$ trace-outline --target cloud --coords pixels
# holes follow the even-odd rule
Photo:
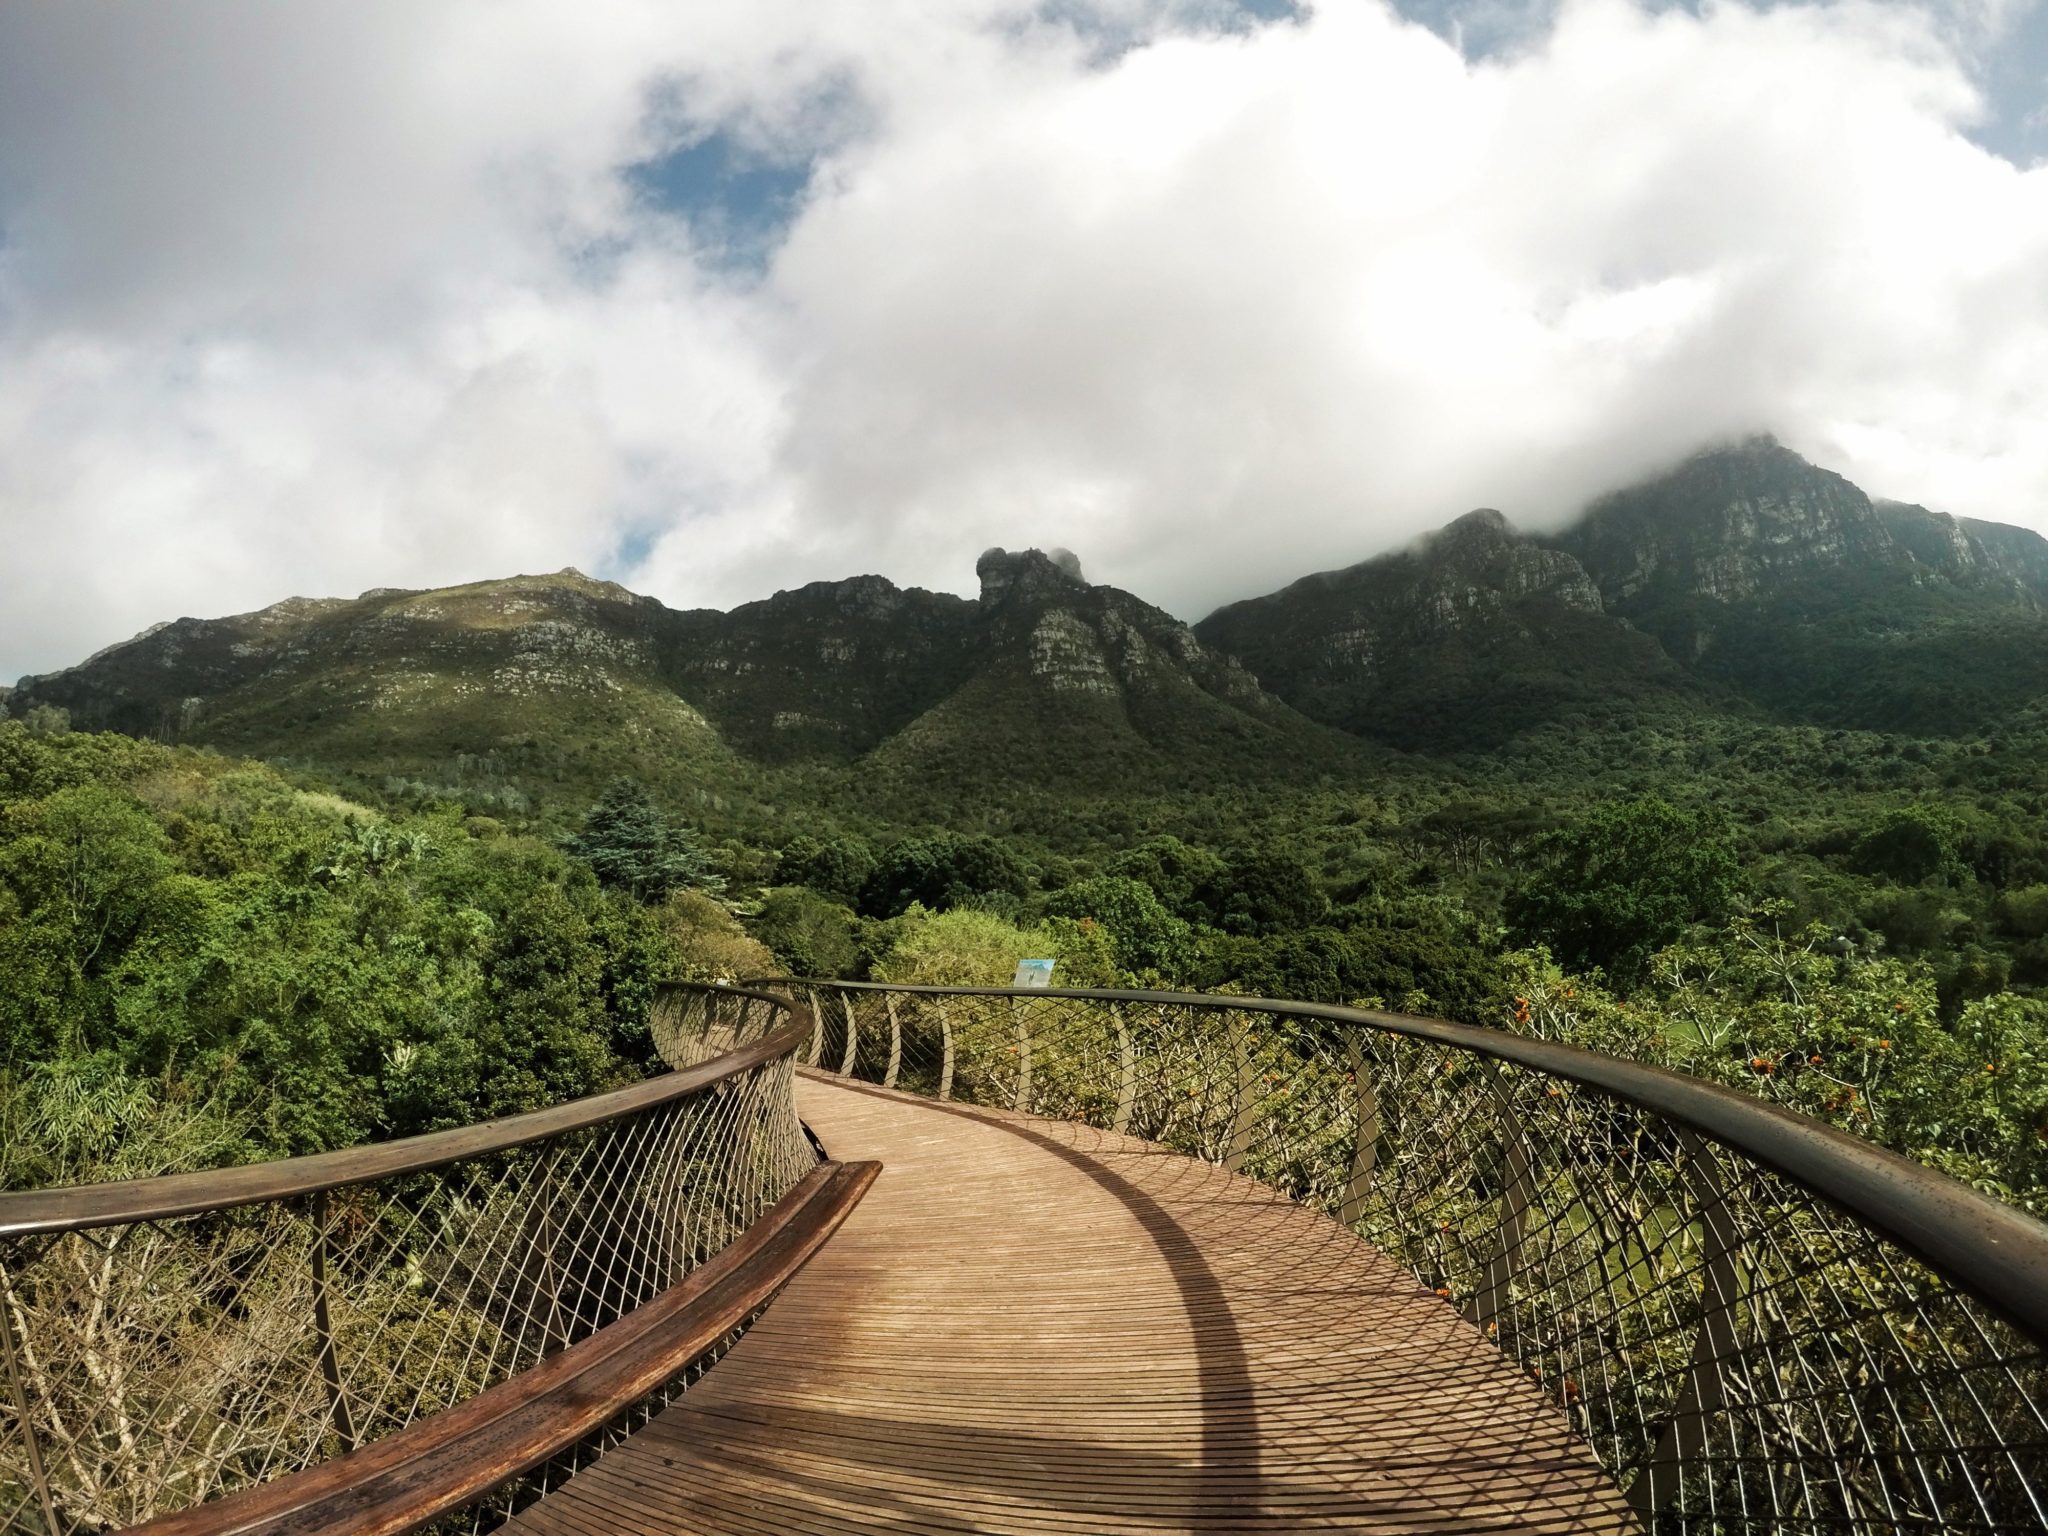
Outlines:
[[[0,11],[0,669],[57,666],[160,617],[246,609],[291,593],[433,583],[581,563],[680,603],[732,604],[801,581],[865,571],[960,589],[987,545],[1068,544],[1103,578],[1186,613],[1379,550],[1482,502],[1540,524],[1712,437],[1764,427],[1876,491],[2017,522],[2048,523],[2048,171],[2020,169],[1967,137],[1985,111],[1968,38],[1947,13],[1860,2],[1649,12],[1623,0],[1572,0],[1482,58],[1365,0],[1333,0],[1266,24],[1219,4],[878,0],[871,5],[451,4],[204,5],[168,15],[83,5]],[[645,166],[708,139],[809,176],[765,262],[730,260],[725,211],[650,198]]]

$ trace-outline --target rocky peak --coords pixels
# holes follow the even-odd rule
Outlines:
[[[1899,547],[1927,569],[1974,590],[1989,591],[2030,603],[2048,600],[2048,542],[2030,530],[1957,517],[1912,504],[1881,500],[1872,503],[1878,516]]]
[[[1031,600],[1051,598],[1089,589],[1078,560],[1070,551],[1058,548],[1048,551],[1033,548],[1013,553],[996,546],[984,552],[975,563],[980,585],[980,602],[988,609],[1016,598]]]
[[[1581,522],[1553,542],[1583,564],[1610,605],[1652,597],[1742,601],[1822,578],[1845,566],[1869,567],[1895,563],[1901,554],[1864,493],[1841,476],[1816,467],[1765,435],[1697,454],[1667,474],[1596,501]]]
[[[1429,536],[1426,542],[1429,548],[1440,551],[1492,550],[1519,540],[1520,535],[1506,516],[1494,508],[1478,508],[1463,514]]]

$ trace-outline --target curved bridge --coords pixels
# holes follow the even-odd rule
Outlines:
[[[1924,1169],[1746,1096],[1542,1041],[1390,1014],[1171,994],[900,988],[782,981],[667,993],[655,1033],[675,1072],[591,1101],[434,1137],[255,1167],[0,1198],[0,1532],[625,1531],[2048,1531],[2048,1228]]]

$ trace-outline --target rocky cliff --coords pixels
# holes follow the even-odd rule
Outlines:
[[[996,550],[982,557],[978,599],[900,588],[876,575],[813,584],[728,611],[681,611],[571,570],[432,591],[377,590],[353,599],[292,599],[252,614],[161,624],[62,673],[26,678],[4,707],[18,716],[40,702],[64,707],[80,728],[104,728],[387,772],[445,772],[447,762],[477,758],[585,777],[611,769],[675,776],[687,769],[714,786],[743,782],[745,763],[848,762],[891,746],[890,763],[918,772],[944,757],[954,773],[1046,775],[1095,762],[1162,773],[1186,753],[1274,736],[1276,766],[1344,749],[1263,691],[1234,660],[1208,652],[1185,625],[1125,592],[1086,583],[1072,557]]]
[[[1224,608],[1196,627],[1206,643],[1242,658],[1265,686],[1312,717],[1382,740],[1482,746],[1543,722],[1621,701],[1633,705],[1685,698],[1719,708],[1751,708],[1802,721],[1936,731],[1973,730],[2048,693],[2048,541],[2028,531],[1884,502],[1764,437],[1699,453],[1667,473],[1597,500],[1564,531],[1521,536],[1496,511],[1471,512],[1408,551],[1301,580],[1277,594]]]
[[[1575,558],[1520,534],[1499,511],[1480,508],[1405,550],[1304,579],[1276,594],[1228,606],[1200,623],[1197,633],[1212,647],[1240,657],[1263,684],[1312,717],[1350,731],[1409,747],[1484,745],[1617,693],[1685,689],[1687,680],[1655,643],[1607,617],[1599,588]]]
[[[974,599],[899,587],[875,574],[813,584],[728,611],[675,609],[571,570],[424,592],[379,589],[351,599],[292,599],[248,615],[167,622],[61,673],[23,679],[0,708],[65,707],[77,724],[212,743],[245,752],[387,767],[498,753],[567,777],[651,763],[713,783],[742,782],[752,764],[864,762],[876,770],[977,775],[1314,773],[1349,760],[1325,726],[1411,750],[1486,749],[1538,725],[1669,706],[1733,709],[1807,722],[1969,732],[2048,696],[2048,542],[2027,531],[1884,502],[1764,438],[1699,454],[1665,474],[1598,500],[1569,529],[1532,537],[1489,508],[1469,513],[1413,546],[1222,609],[1192,628],[1129,593],[1089,583],[1071,554],[988,550]]]

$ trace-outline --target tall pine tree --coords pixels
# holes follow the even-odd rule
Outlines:
[[[716,891],[724,882],[709,869],[708,862],[694,834],[684,824],[670,822],[653,803],[644,787],[632,779],[615,779],[587,815],[582,829],[566,841],[567,852],[589,864],[603,885],[627,890],[639,900],[657,901],[675,889],[690,887]]]

